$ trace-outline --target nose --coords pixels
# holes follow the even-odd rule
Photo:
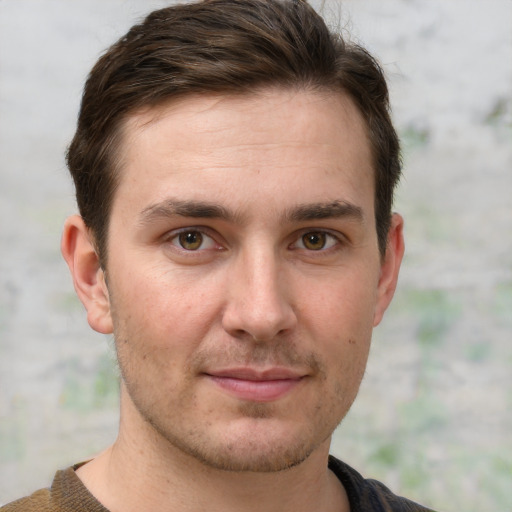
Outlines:
[[[279,264],[279,258],[271,251],[263,251],[259,250],[248,254],[241,254],[230,270],[227,285],[228,289],[227,300],[222,319],[223,328],[232,336],[239,339],[245,338],[260,342],[271,341],[278,336],[291,331],[296,324],[297,320],[285,274]]]

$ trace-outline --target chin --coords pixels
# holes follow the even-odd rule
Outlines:
[[[300,464],[306,460],[313,450],[306,450],[302,447],[283,449],[267,447],[263,450],[261,446],[241,447],[235,447],[229,444],[223,452],[207,453],[196,450],[189,453],[204,465],[217,470],[237,472],[274,473],[284,471]]]
[[[264,419],[262,414],[258,420],[254,416],[250,419],[246,418],[242,423],[228,425],[216,436],[188,438],[184,444],[183,439],[167,439],[173,446],[207,467],[218,470],[236,472],[270,473],[283,471],[299,465],[307,459],[329,436],[329,431],[321,436],[312,436],[310,431],[306,432],[293,432],[293,424],[272,425],[272,419]]]

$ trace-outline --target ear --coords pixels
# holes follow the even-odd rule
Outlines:
[[[75,215],[68,218],[65,223],[61,243],[61,252],[70,270],[76,292],[87,312],[88,323],[93,329],[101,333],[108,334],[113,333],[113,328],[108,291],[103,270],[100,266],[99,259],[93,242],[92,235],[80,216]]]
[[[381,322],[382,318],[394,295],[398,279],[399,271],[404,252],[403,225],[403,218],[398,214],[393,214],[387,240],[386,252],[381,263],[381,269],[377,294],[377,301],[374,316],[374,326],[376,326]]]

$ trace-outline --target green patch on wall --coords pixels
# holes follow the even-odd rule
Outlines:
[[[510,99],[500,97],[495,100],[492,106],[486,115],[483,121],[487,124],[492,125],[504,124],[508,116],[508,113],[510,109]]]
[[[424,484],[424,479],[429,477],[430,471],[426,462],[417,459],[417,447],[418,439],[416,434],[413,440],[405,431],[401,433],[397,432],[392,439],[378,446],[372,451],[367,460],[368,465],[374,468],[375,474],[384,475],[389,472],[394,473],[399,477],[401,489],[406,493],[414,491],[420,490]]]
[[[6,308],[0,308],[0,333],[1,333],[6,330],[7,324],[7,312]],[[0,352],[2,351],[3,345],[0,345]]]
[[[401,143],[406,153],[413,150],[427,146],[430,140],[431,136],[430,130],[427,126],[416,123],[410,123],[399,130]]]
[[[454,324],[460,315],[462,309],[459,302],[454,295],[445,290],[439,289],[407,289],[402,291],[398,297],[397,306],[406,314],[411,315],[414,319],[416,327],[416,338],[423,349],[435,348],[442,344],[445,340],[447,333]]]
[[[478,468],[477,484],[480,489],[485,489],[501,507],[499,510],[509,510],[510,503],[512,475],[512,461],[504,459],[507,455],[494,453],[490,455],[486,464],[482,465]]]
[[[369,459],[370,462],[385,467],[396,467],[399,463],[402,456],[401,451],[400,445],[395,442],[390,441],[386,443],[378,446],[377,446],[375,450],[370,454]]]
[[[499,473],[507,476],[512,479],[512,460],[506,458],[502,455],[495,455],[492,460],[493,470]]]
[[[75,292],[67,292],[60,294],[55,298],[53,302],[55,306],[59,311],[66,312],[73,312],[79,310],[83,310],[83,307]]]
[[[497,285],[495,288],[492,307],[492,312],[498,320],[508,326],[512,326],[512,282],[505,282]]]
[[[64,408],[86,413],[92,410],[113,407],[117,406],[119,398],[119,386],[116,366],[111,357],[107,354],[102,354],[95,363],[92,371],[84,372],[78,361],[73,360],[69,362],[66,376],[60,398],[60,404]]]
[[[408,220],[408,230],[407,235],[408,239],[416,240],[420,240],[429,246],[438,246],[446,244],[447,246],[452,247],[454,243],[454,233],[453,226],[446,220],[446,216],[439,210],[432,208],[432,203],[417,200],[407,206],[404,212]],[[406,258],[410,257],[406,251]]]
[[[23,459],[25,452],[25,429],[23,423],[18,419],[10,417],[11,418],[0,419],[0,463],[5,463],[18,461]]]
[[[471,344],[466,347],[465,354],[468,360],[476,363],[483,362],[489,359],[492,352],[492,347],[490,343],[480,342]]]
[[[409,463],[401,467],[400,474],[402,485],[404,489],[404,493],[408,494],[412,491],[416,492],[424,486],[425,479],[430,478],[432,476],[428,469],[423,467],[415,458],[414,461],[409,461]]]
[[[449,413],[436,398],[425,392],[421,394],[411,401],[403,404],[399,407],[400,427],[405,432],[413,432],[417,435],[425,432],[430,438],[434,432],[442,429],[449,423]]]

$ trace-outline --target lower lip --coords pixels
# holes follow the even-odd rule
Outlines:
[[[226,377],[209,376],[217,385],[237,398],[248,401],[263,402],[268,402],[277,400],[283,397],[289,393],[301,382],[302,378],[294,379],[286,379],[258,381],[248,380]]]

